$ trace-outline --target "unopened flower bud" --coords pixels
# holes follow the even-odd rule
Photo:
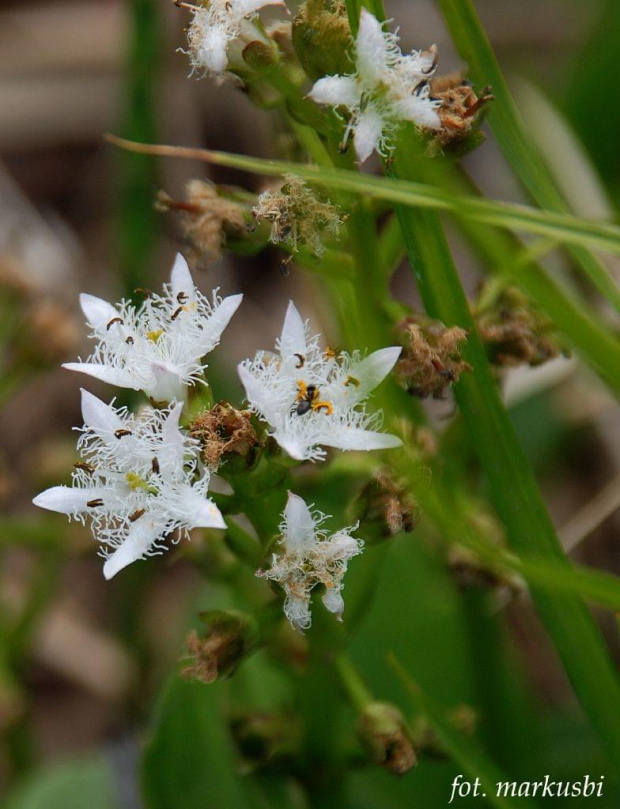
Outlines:
[[[257,73],[260,74],[273,68],[278,65],[278,53],[272,45],[259,40],[254,40],[245,46],[242,52],[244,62]]]
[[[225,456],[233,454],[239,456],[246,461],[251,461],[258,446],[258,439],[251,422],[251,411],[239,411],[227,402],[220,402],[212,408],[200,414],[192,423],[189,428],[190,435],[199,441],[203,459],[208,467],[213,470],[217,469]]]
[[[298,57],[309,78],[314,81],[326,75],[347,74],[354,72],[355,65],[352,58],[353,42],[345,3],[340,0],[308,0],[300,8],[293,24],[293,42]]]
[[[203,636],[194,631],[186,638],[191,664],[183,670],[183,675],[189,679],[193,679],[209,684],[219,679],[224,679],[232,676],[242,661],[254,651],[258,644],[259,630],[256,621],[251,617],[242,613],[230,610],[231,611],[214,611],[200,614],[206,629]]]
[[[471,366],[461,358],[460,345],[467,337],[467,333],[459,327],[448,328],[439,321],[432,320],[420,315],[415,315],[407,318],[398,324],[396,331],[404,347],[402,355],[395,368],[395,373],[399,382],[410,394],[423,398],[430,396],[437,399],[443,398],[453,383],[457,382],[462,372],[471,370]]]
[[[369,753],[373,761],[395,775],[403,775],[413,769],[417,763],[417,756],[412,739],[404,718],[397,707],[389,703],[373,702],[366,707],[361,715],[358,734],[362,743]]]

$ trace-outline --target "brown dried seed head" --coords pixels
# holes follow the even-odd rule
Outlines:
[[[441,322],[431,320],[422,316],[411,316],[402,321],[395,329],[404,349],[402,355],[395,368],[395,374],[400,384],[411,394],[423,398],[430,396],[438,399],[444,397],[452,384],[458,381],[461,373],[471,370],[471,366],[461,358],[460,347],[467,337],[466,331],[458,327],[447,328]]]
[[[253,212],[257,221],[266,221],[271,223],[270,240],[274,243],[286,244],[294,253],[302,246],[306,247],[319,258],[325,251],[324,240],[338,236],[343,219],[340,210],[328,200],[322,198],[300,178],[293,175],[285,175],[283,185],[278,189],[265,191],[260,196]]]
[[[553,323],[545,317],[528,298],[515,288],[510,287],[501,291],[490,307],[476,314],[476,321],[480,335],[487,349],[491,362],[500,366],[512,367],[524,364],[532,366],[538,366],[551,359],[567,354],[566,348],[561,345],[555,333]]]
[[[174,200],[162,190],[157,194],[156,209],[163,211],[175,210],[180,212],[182,229],[189,248],[188,259],[193,266],[202,267],[211,263],[219,257],[228,236],[241,236],[245,231],[244,207],[239,203],[220,193],[219,189],[210,182],[195,179],[188,182],[186,186],[186,199],[181,201]]]
[[[194,630],[188,637],[186,643],[191,663],[183,671],[183,676],[189,679],[194,679],[209,684],[219,679],[230,677],[244,658],[254,650],[258,641],[258,630],[255,621],[249,616],[231,610],[229,611],[216,611],[200,614],[206,627],[205,634],[201,636]]]
[[[403,775],[415,767],[417,763],[417,756],[411,736],[407,728],[404,718],[396,706],[386,703],[375,702],[367,705],[361,716],[358,732],[362,742],[368,751],[373,761],[395,775]]]
[[[227,453],[235,453],[246,459],[259,442],[251,422],[251,411],[239,411],[226,402],[220,402],[211,409],[200,414],[189,427],[190,435],[200,442],[203,457],[205,462],[210,469],[217,469],[223,456]]]

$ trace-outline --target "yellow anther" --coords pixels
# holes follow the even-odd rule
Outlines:
[[[356,378],[350,375],[348,375],[345,381],[344,385],[347,386],[354,385],[352,386],[359,387],[360,385],[360,381]]]
[[[333,412],[333,405],[328,401],[313,401],[311,406],[313,410],[318,411],[322,410],[322,409],[326,411],[327,415],[331,415]]]
[[[162,329],[148,332],[147,333],[146,337],[154,343],[157,343],[160,338],[164,332],[164,330]]]

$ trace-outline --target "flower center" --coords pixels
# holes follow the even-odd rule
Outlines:
[[[320,388],[314,385],[308,385],[302,380],[297,381],[298,391],[294,407],[296,415],[301,416],[311,411],[319,412],[323,410],[330,416],[333,412],[333,406],[331,402],[320,399]]]

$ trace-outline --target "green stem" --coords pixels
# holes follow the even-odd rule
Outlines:
[[[472,373],[464,374],[455,388],[455,395],[473,445],[485,470],[493,501],[514,549],[531,557],[552,561],[559,566],[568,565],[532,473],[501,399],[480,339],[438,216],[433,212],[398,207],[398,213],[411,263],[428,313],[449,325],[458,325],[470,333],[462,355],[475,368]],[[580,702],[600,736],[612,761],[617,765],[620,761],[620,689],[615,671],[599,633],[581,600],[573,596],[557,594],[550,596],[543,590],[532,586],[532,594],[545,624],[556,645]],[[395,167],[408,178],[407,152],[402,148]],[[592,681],[592,671],[597,671],[597,683]]]
[[[130,297],[138,286],[148,286],[152,251],[159,229],[159,217],[154,208],[154,197],[158,182],[157,164],[153,156],[124,154],[119,157],[118,252],[119,269],[125,293]],[[161,61],[159,6],[151,0],[130,0],[131,25],[129,45],[127,79],[125,91],[127,109],[122,129],[129,138],[145,142],[157,139],[157,120],[158,74]]]
[[[346,654],[341,654],[334,660],[334,668],[338,675],[343,690],[354,708],[361,713],[373,700],[371,693],[367,688],[353,663]]]

